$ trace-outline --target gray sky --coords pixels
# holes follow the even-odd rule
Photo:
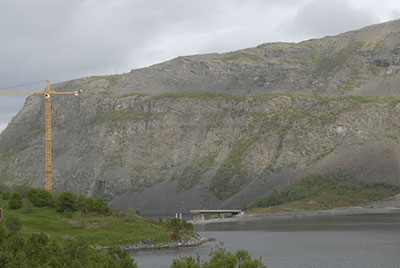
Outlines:
[[[0,88],[46,79],[56,82],[87,76],[128,72],[132,69],[147,66],[179,56],[213,52],[227,52],[268,42],[281,41],[295,42],[311,38],[316,38],[356,29],[372,24],[400,18],[400,1],[396,0],[208,0],[72,0],[65,1],[54,0],[0,0]],[[11,118],[22,107],[25,97],[7,96],[0,95],[0,131],[4,129]],[[31,88],[37,90],[43,90],[44,83]]]

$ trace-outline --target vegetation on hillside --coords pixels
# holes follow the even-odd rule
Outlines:
[[[151,240],[155,242],[167,242],[179,239],[190,239],[193,235],[193,226],[185,221],[178,221],[170,220],[158,222],[151,219],[141,217],[136,210],[130,209],[126,212],[110,208],[104,200],[77,195],[69,191],[55,193],[54,196],[42,189],[23,187],[14,187],[10,189],[6,186],[0,184],[0,188],[3,200],[0,200],[0,207],[3,207],[3,219],[17,219],[22,228],[19,232],[23,235],[28,236],[39,233],[44,233],[52,238],[62,240],[68,237],[84,238],[90,245],[105,247],[136,243],[143,240]],[[14,195],[21,206],[14,207]]]
[[[73,192],[65,191],[54,195],[42,189],[19,186],[12,189],[0,183],[0,190],[3,200],[0,201],[0,205],[3,209],[3,220],[0,224],[0,267],[11,268],[15,267],[28,268],[80,268],[84,267],[125,268],[137,268],[136,264],[126,251],[121,250],[118,245],[137,242],[141,240],[151,240],[155,241],[187,238],[192,235],[193,225],[181,219],[169,219],[165,221],[160,217],[158,222],[140,217],[135,210],[129,209],[125,212],[110,209],[102,199],[94,199],[89,197],[77,196]],[[210,260],[202,261],[198,258],[186,257],[173,260],[171,268],[209,268],[230,267],[253,268],[266,268],[261,259],[253,259],[247,251],[239,250],[235,253],[227,252],[223,247],[218,247],[210,253]],[[17,208],[10,207],[15,198],[23,204]]]
[[[324,55],[318,58],[315,70],[314,69],[313,76],[315,78],[327,78],[331,76],[335,73],[342,69],[352,55],[358,50],[364,46],[364,43],[360,42],[354,42],[345,47],[338,51],[334,51],[334,53],[329,53],[328,55]]]
[[[211,154],[202,158],[191,161],[189,165],[188,165],[183,169],[182,174],[178,177],[173,177],[172,180],[176,179],[178,183],[177,187],[178,191],[184,189],[188,190],[197,184],[201,180],[201,176],[206,172],[213,166],[215,158],[216,158],[217,154]]]
[[[127,251],[123,251],[119,247],[115,247],[99,250],[91,246],[89,242],[81,237],[68,237],[61,239],[55,238],[43,233],[35,233],[28,235],[23,234],[21,231],[10,228],[7,225],[0,222],[0,267],[9,268],[83,268],[138,268],[137,264],[129,255]],[[223,267],[232,268],[266,268],[261,259],[254,258],[245,250],[239,250],[235,253],[227,252],[224,248],[220,247],[211,251],[209,260],[201,262],[200,258],[186,257],[174,259],[171,268],[219,268]]]
[[[212,179],[210,188],[219,199],[225,199],[229,197],[240,190],[241,187],[246,183],[247,179],[247,170],[243,167],[242,163],[244,156],[245,151],[257,141],[262,135],[255,135],[244,141],[239,141],[235,143],[232,149],[225,160],[220,166],[216,173]]]
[[[85,267],[90,268],[137,268],[137,266],[127,252],[123,251],[119,248],[112,248],[105,250],[99,251],[95,249],[84,239],[80,237],[71,237],[63,239],[55,238],[43,233],[34,233],[27,235],[20,231],[10,228],[5,228],[4,224],[0,222],[0,267],[9,268],[61,268],[66,267],[77,268],[81,268]]]
[[[257,141],[269,133],[277,133],[279,136],[279,142],[273,160],[267,164],[265,170],[272,171],[279,171],[286,167],[292,166],[292,163],[288,163],[281,167],[275,165],[281,153],[283,141],[289,132],[295,129],[302,129],[306,125],[323,127],[334,123],[339,119],[341,115],[364,104],[379,103],[386,103],[395,106],[400,100],[395,98],[386,99],[370,96],[356,96],[336,97],[310,96],[306,97],[294,95],[280,94],[262,94],[257,97],[258,100],[262,99],[275,98],[281,96],[290,97],[293,103],[302,99],[308,99],[310,104],[302,106],[293,105],[283,109],[266,113],[262,112],[253,112],[249,114],[252,118],[247,139],[237,140],[226,158],[219,167],[211,181],[210,189],[219,199],[223,200],[228,198],[241,190],[251,179],[243,162],[248,152]],[[326,144],[326,149],[318,154],[312,156],[304,162],[309,165],[317,162],[334,151],[343,141],[339,141],[330,145]],[[253,97],[249,97],[249,101]]]
[[[281,210],[312,209],[330,209],[336,207],[356,205],[362,204],[383,199],[396,194],[400,192],[400,187],[385,182],[379,183],[367,183],[359,181],[349,176],[336,172],[336,173],[320,175],[310,175],[280,191],[274,191],[257,201],[252,207],[254,211],[267,211],[265,210],[257,210],[257,208],[265,208],[272,207],[269,211],[273,212]]]

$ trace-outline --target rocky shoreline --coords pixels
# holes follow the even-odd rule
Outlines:
[[[156,242],[149,240],[140,241],[140,242],[133,244],[128,244],[120,246],[122,249],[127,250],[135,251],[140,250],[149,250],[168,249],[185,247],[189,247],[198,246],[204,243],[211,241],[215,241],[215,239],[213,238],[204,237],[196,234],[195,236],[188,240],[180,240],[168,242]]]

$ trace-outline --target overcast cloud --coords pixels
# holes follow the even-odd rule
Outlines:
[[[112,0],[71,0],[65,1],[43,0],[1,0],[0,5],[0,88],[22,83],[46,79],[57,82],[86,76],[128,72],[132,69],[146,66],[184,55],[215,52],[225,52],[275,41],[289,41],[293,42],[330,35],[393,19],[400,17],[400,1],[390,0],[209,0]],[[13,96],[0,96],[0,132],[22,106],[24,98]],[[41,84],[33,89],[40,90],[45,86]]]
[[[288,21],[283,23],[281,29],[285,32],[289,32],[300,38],[314,36],[319,37],[319,36],[339,34],[343,32],[360,28],[364,26],[379,22],[379,18],[370,10],[363,8],[353,8],[348,2],[344,1],[318,0],[320,1],[312,1],[300,8],[295,16]]]

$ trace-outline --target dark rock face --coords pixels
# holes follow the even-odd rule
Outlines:
[[[400,21],[394,21],[331,37],[297,43],[274,43],[224,54],[212,54],[183,57],[121,75],[83,78],[55,85],[55,91],[84,89],[85,94],[80,96],[55,96],[53,100],[54,190],[72,190],[78,193],[109,198],[116,207],[134,207],[146,213],[186,211],[193,208],[244,207],[270,191],[284,186],[310,173],[323,173],[340,169],[362,180],[375,181],[389,181],[399,185],[400,125],[399,83],[400,61]],[[31,96],[0,137],[0,179],[10,184],[23,183],[40,187],[44,185],[44,102],[39,96]]]

